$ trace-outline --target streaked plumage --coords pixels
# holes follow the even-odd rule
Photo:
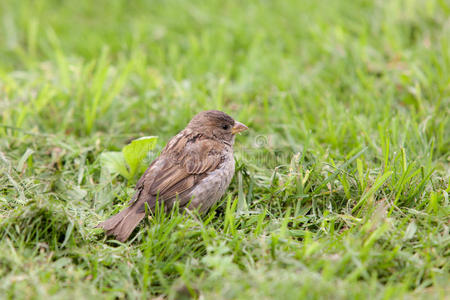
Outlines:
[[[133,230],[145,216],[145,204],[151,210],[155,209],[157,198],[160,203],[163,202],[166,210],[170,210],[177,200],[182,208],[189,205],[189,209],[198,209],[201,213],[207,210],[223,196],[233,176],[235,165],[233,155],[233,146],[236,133],[248,129],[245,125],[234,120],[225,113],[218,111],[205,111],[196,115],[190,122],[187,127],[170,140],[159,156],[150,165],[136,185],[136,193],[130,202],[130,206],[97,226],[105,229],[107,234],[115,236],[117,240],[123,241],[127,240]]]

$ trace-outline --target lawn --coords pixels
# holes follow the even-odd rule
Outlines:
[[[0,298],[35,299],[151,299],[179,299],[191,297],[205,299],[399,299],[412,298],[445,299],[450,293],[450,200],[450,4],[447,0],[263,1],[179,1],[1,0],[0,13]],[[146,166],[195,113],[207,109],[222,109],[251,128],[237,138],[235,147],[236,173],[228,191],[216,207],[203,216],[192,212],[153,213],[136,231],[129,242],[121,243],[106,237],[96,225],[127,205],[141,171],[127,178],[110,172],[101,156],[103,152],[119,151],[133,139],[148,136],[159,136],[154,149],[143,159]]]

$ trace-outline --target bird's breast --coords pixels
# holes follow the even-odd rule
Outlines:
[[[193,208],[198,208],[202,212],[208,209],[218,201],[222,197],[229,185],[234,174],[235,168],[235,163],[232,151],[225,153],[223,162],[213,171],[208,173],[197,185],[191,192],[189,196],[192,200],[190,207]]]

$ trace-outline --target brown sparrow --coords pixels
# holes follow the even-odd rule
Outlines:
[[[201,112],[193,117],[185,129],[172,138],[162,151],[159,157],[154,160],[136,184],[136,191],[128,207],[97,226],[103,228],[108,235],[113,235],[119,241],[126,241],[134,229],[145,216],[145,208],[146,204],[149,210],[154,210],[157,202],[164,205],[166,211],[171,209],[177,200],[180,208],[196,209],[202,212],[206,211],[223,196],[234,174],[235,164],[233,153],[233,146],[236,134],[248,129],[244,124],[236,121],[231,117],[223,112],[215,110]]]

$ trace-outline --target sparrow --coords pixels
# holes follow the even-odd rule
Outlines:
[[[237,133],[247,130],[247,126],[235,120],[224,112],[215,110],[201,112],[194,116],[185,128],[169,141],[160,154],[149,166],[137,183],[135,189],[135,193],[130,202],[128,207],[96,226],[105,230],[107,235],[111,235],[122,242],[127,240],[135,228],[146,215],[146,205],[150,211],[154,211],[157,202],[168,212],[177,201],[180,208],[196,209],[200,212],[205,212],[222,197],[229,185],[234,174],[235,164],[233,153],[233,147],[235,139]]]

